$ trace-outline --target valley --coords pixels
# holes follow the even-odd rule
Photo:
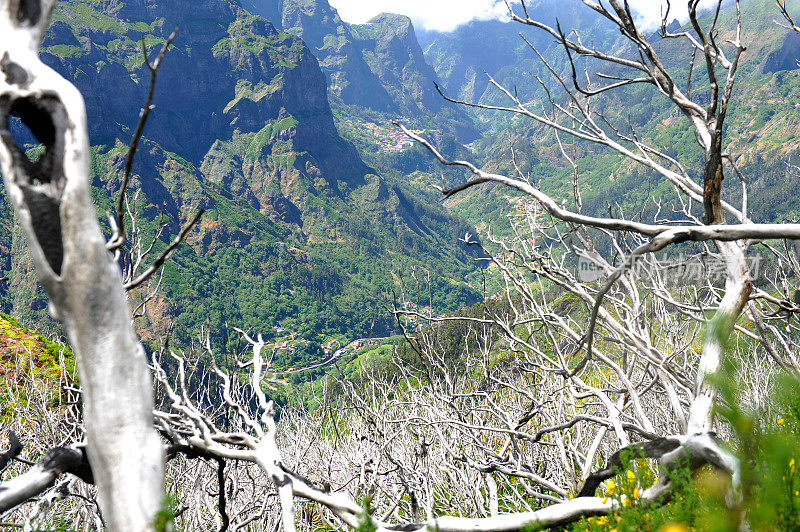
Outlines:
[[[800,206],[800,4],[773,0],[705,0],[692,2],[515,0],[413,2],[316,0],[0,0],[0,415],[0,527],[29,530],[211,531],[599,532],[800,531]]]
[[[175,25],[181,32],[157,86],[155,114],[145,133],[145,147],[134,166],[140,224],[155,233],[159,217],[165,215],[167,232],[154,245],[160,249],[198,207],[207,213],[167,267],[158,296],[138,325],[142,337],[155,344],[171,329],[179,346],[190,344],[193,332],[205,321],[219,333],[226,323],[269,332],[285,326],[307,341],[298,351],[301,362],[319,358],[327,337],[346,342],[359,337],[397,332],[389,313],[393,293],[404,293],[403,283],[416,268],[427,273],[432,308],[440,315],[481,300],[475,280],[481,277],[473,252],[457,240],[467,232],[479,239],[488,228],[501,239],[523,220],[531,201],[481,186],[443,205],[431,185],[461,182],[465,174],[439,165],[390,123],[397,118],[431,140],[450,157],[469,159],[492,171],[510,172],[511,148],[519,168],[568,205],[573,204],[570,171],[551,133],[499,113],[450,104],[435,91],[434,81],[451,97],[488,105],[502,104],[502,94],[490,87],[482,70],[534,101],[544,94],[526,73],[547,74],[507,21],[473,22],[451,33],[426,32],[424,51],[408,18],[387,14],[361,26],[345,23],[326,0],[259,0],[243,4],[207,0],[193,7],[190,19],[180,3],[159,5],[133,1],[72,0],[60,3],[43,47],[48,63],[74,81],[87,97],[98,215],[111,207],[130,129],[143,99],[139,40],[154,48]],[[798,143],[790,122],[760,133],[758,124],[735,121],[732,138],[750,140],[738,164],[753,174],[757,193],[750,201],[764,219],[783,219],[795,211],[792,202],[774,205],[775,187],[762,186],[783,172],[780,161],[793,159]],[[2,295],[4,309],[27,323],[49,323],[41,290],[36,288],[24,249],[7,216],[0,235],[4,273],[11,278]],[[602,212],[614,201],[622,209],[639,208],[634,184],[645,176],[608,154],[598,154],[584,179],[583,206],[589,212]],[[748,105],[786,110],[794,105],[790,91],[768,97],[772,79],[780,77],[783,85],[797,77],[796,71],[770,72],[782,51],[764,45],[745,59],[745,89],[764,95]],[[630,110],[643,131],[662,123],[676,141],[669,151],[689,165],[692,139],[680,132],[686,123],[666,112],[661,102],[645,100]],[[577,27],[615,43],[602,24],[572,5],[541,12],[546,21],[570,16]],[[559,48],[532,31],[533,44],[554,65]],[[766,19],[757,28],[779,46],[786,46]],[[570,147],[584,166],[586,146],[573,142]],[[495,42],[499,55],[481,46],[485,39]],[[764,9],[759,1],[750,1],[747,10]],[[541,135],[547,140],[531,150],[533,140]],[[771,146],[780,146],[780,159],[774,158]]]

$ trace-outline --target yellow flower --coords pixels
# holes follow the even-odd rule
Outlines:
[[[659,532],[690,532],[687,526],[681,523],[676,523],[668,523],[660,527]]]
[[[631,470],[627,470],[626,475],[627,479],[632,482],[636,480],[636,476],[635,475]]]
[[[639,498],[639,494],[640,495],[638,487],[635,487],[632,494],[634,499],[635,499]]]
[[[614,488],[615,488],[615,484],[613,480],[608,480],[606,483],[607,488],[607,492],[613,492]]]
[[[783,425],[785,421],[783,420],[785,419],[781,418],[776,422],[780,425]]]

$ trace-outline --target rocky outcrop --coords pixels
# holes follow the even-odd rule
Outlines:
[[[388,93],[387,89],[373,73],[365,61],[360,48],[362,44],[355,41],[348,25],[342,21],[335,9],[331,8],[327,1],[303,2],[292,0],[285,0],[282,4],[282,26],[285,31],[303,38],[318,58],[321,66],[329,78],[329,91],[348,105],[357,105],[384,112],[400,112],[397,103]]]
[[[434,71],[426,62],[421,48],[417,40],[412,22],[407,16],[383,13],[362,25],[352,25],[351,29],[371,70],[382,85],[386,87],[398,107],[405,116],[431,119],[441,112],[450,111],[455,114],[460,110],[442,98],[435,90],[436,75]]]
[[[461,108],[446,101],[435,91],[436,73],[426,62],[410,19],[401,15],[383,14],[363,25],[353,25],[342,21],[336,10],[332,8],[327,0],[252,0],[253,8],[263,15],[280,13],[280,27],[285,31],[302,38],[317,58],[328,79],[328,89],[331,97],[345,105],[368,109],[413,121],[419,125],[451,130],[465,141],[473,140],[477,134],[470,118]]]

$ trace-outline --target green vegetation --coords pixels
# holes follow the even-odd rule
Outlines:
[[[233,21],[228,28],[229,37],[224,38],[213,46],[212,51],[215,57],[230,53],[237,47],[247,50],[256,56],[266,52],[274,66],[290,69],[297,67],[297,57],[306,49],[302,42],[290,34],[281,32],[263,33],[264,19],[253,15],[249,15]]]
[[[366,497],[362,503],[363,513],[359,517],[359,522],[358,526],[355,530],[355,532],[376,532],[377,527],[372,518],[371,501],[371,497]]]
[[[21,401],[26,401],[26,379],[32,378],[44,387],[53,405],[58,403],[61,392],[60,386],[65,376],[70,380],[76,377],[74,356],[68,347],[50,341],[34,331],[24,326],[18,321],[5,314],[0,313],[0,381],[2,385],[0,392],[0,419],[6,419],[15,415],[14,405]]]
[[[670,473],[672,495],[666,504],[643,504],[641,493],[654,482],[656,473],[648,460],[629,455],[615,477],[605,483],[605,493],[600,495],[617,501],[620,509],[607,516],[586,518],[570,527],[571,532],[632,532],[636,531],[683,532],[693,531],[732,532],[740,529],[740,521],[745,518],[753,531],[792,531],[800,528],[800,396],[800,380],[792,375],[780,376],[771,399],[767,403],[769,411],[743,411],[735,401],[738,391],[732,376],[733,368],[730,362],[717,380],[725,406],[718,410],[733,430],[733,450],[738,456],[743,471],[739,494],[732,492],[730,476],[706,467],[693,476],[686,461]]]
[[[110,12],[103,11],[106,3],[99,0],[80,0],[66,4],[61,4],[58,9],[53,15],[52,21],[63,21],[76,26],[80,25],[84,27],[103,32],[119,34],[125,34],[129,26],[114,16],[118,13],[120,5]]]
[[[297,125],[298,121],[292,117],[287,117],[273,123],[269,123],[262,129],[254,135],[252,140],[246,148],[246,155],[249,160],[255,161],[260,157],[264,148],[273,141],[275,136],[284,131]],[[294,167],[295,157],[291,154],[284,154],[276,157],[281,157],[282,165],[284,169],[289,169]]]
[[[58,44],[51,46],[42,48],[42,52],[57,56],[64,59],[69,58],[74,58],[79,57],[85,54],[84,50],[78,46],[65,44]]]
[[[174,530],[174,522],[179,505],[177,500],[171,496],[167,496],[161,503],[161,507],[155,516],[152,524],[153,528],[156,532],[170,532]]]
[[[247,99],[255,102],[259,102],[264,98],[270,96],[283,86],[283,73],[279,72],[268,84],[263,81],[259,81],[255,86],[248,80],[238,80],[235,91],[235,98],[228,103],[224,110],[227,114],[237,103],[243,99]]]
[[[164,42],[164,38],[155,34],[163,26],[164,19],[158,19],[150,23],[122,19],[119,14],[123,4],[115,4],[111,7],[105,2],[98,0],[73,0],[75,1],[58,3],[52,17],[53,22],[66,25],[72,35],[72,43],[58,43],[41,48],[43,53],[50,54],[64,60],[74,60],[84,57],[95,57],[102,54],[103,60],[98,62],[97,70],[103,64],[109,62],[121,64],[130,72],[138,70],[142,64],[141,53],[142,41],[151,48]],[[101,34],[103,39],[91,38],[91,34]]]

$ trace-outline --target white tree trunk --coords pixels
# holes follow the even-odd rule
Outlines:
[[[718,248],[725,258],[727,270],[725,294],[713,318],[708,324],[695,384],[694,397],[690,410],[687,431],[687,436],[711,431],[713,423],[713,409],[716,396],[716,387],[708,378],[721,369],[727,341],[737,320],[748,301],[752,288],[752,281],[744,252],[737,242],[717,242]]]
[[[77,358],[83,395],[88,454],[106,524],[110,530],[135,531],[149,530],[163,497],[163,449],[152,422],[153,392],[143,350],[133,331],[119,268],[107,250],[90,197],[89,180],[90,153],[84,103],[78,90],[39,60],[38,50],[56,0],[0,0],[0,163],[7,192],[24,231],[39,279],[47,292],[54,317],[63,323]],[[30,162],[9,131],[9,119],[18,116],[47,150],[38,161]]]

